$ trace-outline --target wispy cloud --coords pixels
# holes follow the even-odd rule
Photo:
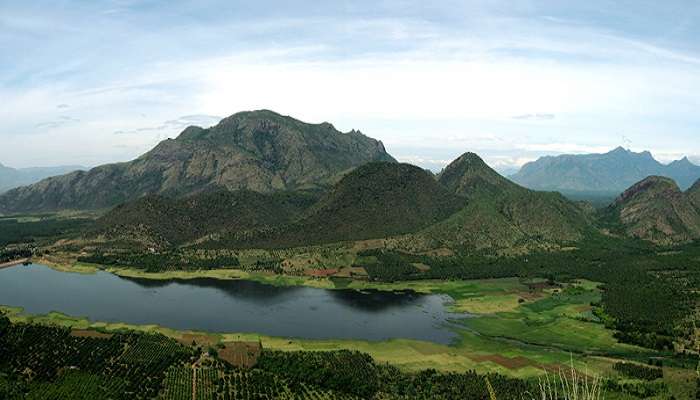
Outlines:
[[[197,126],[207,128],[218,123],[222,118],[217,116],[205,115],[186,115],[178,118],[166,121],[159,125],[155,126],[142,127],[129,130],[117,130],[112,133],[119,135],[128,134],[135,134],[147,132],[158,132],[163,131],[174,132],[178,132],[189,126]]]
[[[70,116],[62,115],[56,118],[56,119],[35,124],[34,127],[39,130],[48,130],[57,128],[62,127],[66,125],[79,123],[81,119],[74,118]]]
[[[429,3],[403,0],[361,1],[350,4],[272,1],[266,4],[213,1],[193,7],[189,2],[173,1],[164,6],[121,0],[86,2],[63,8],[49,2],[38,8],[27,3],[11,2],[0,7],[0,44],[13,62],[0,62],[0,121],[0,159],[21,166],[23,150],[31,150],[59,164],[69,162],[80,150],[74,143],[87,143],[104,161],[134,157],[165,136],[177,133],[189,125],[212,125],[220,117],[245,109],[269,108],[313,122],[330,121],[343,130],[356,128],[383,141],[407,160],[433,168],[467,150],[480,152],[491,163],[507,168],[539,155],[569,152],[600,152],[620,145],[622,134],[632,139],[634,146],[662,154],[682,149],[689,154],[700,154],[700,145],[693,127],[700,126],[700,50],[697,25],[692,23],[700,6],[658,4],[635,8],[634,14],[625,6],[606,1],[556,3],[491,1]],[[54,151],[55,145],[65,143],[65,151]]]
[[[535,114],[525,114],[513,116],[512,118],[518,120],[532,120],[543,121],[556,119],[554,114],[546,114],[539,113]]]

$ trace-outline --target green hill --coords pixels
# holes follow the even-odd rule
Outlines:
[[[443,187],[427,172],[413,165],[390,163],[371,163],[358,168],[347,175],[315,204],[297,222],[279,227],[249,232],[237,232],[207,245],[227,247],[289,247],[314,244],[388,237],[420,230],[448,217],[459,210],[464,204],[464,200]]]
[[[439,183],[465,199],[464,208],[447,219],[427,228],[404,240],[414,246],[429,248],[445,248],[470,250],[479,249],[489,249],[497,251],[526,251],[537,248],[554,248],[574,243],[582,239],[591,228],[591,219],[588,213],[558,193],[536,192],[521,187],[501,176],[485,164],[476,154],[466,153],[446,167],[439,177]]]
[[[700,238],[700,212],[698,208],[698,186],[697,182],[687,193],[681,191],[675,181],[669,178],[657,176],[651,176],[637,183],[628,189],[609,207],[603,213],[603,220],[608,223],[611,227],[631,236],[651,241],[658,244],[669,245],[686,242]]]
[[[395,161],[385,150],[382,143],[353,130],[347,133],[340,133],[330,123],[310,124],[266,110],[235,114],[222,120],[218,125],[210,128],[188,127],[177,138],[163,141],[149,152],[130,162],[99,166],[88,171],[80,171],[43,180],[33,185],[17,188],[0,195],[0,213],[9,213],[71,209],[95,209],[106,208],[150,194],[173,196],[189,195],[216,187],[231,190],[245,189],[263,193],[330,187],[344,173],[360,165],[374,161]]]
[[[116,207],[98,220],[96,230],[90,234],[104,235],[107,239],[125,241],[157,248],[161,248],[181,245],[221,231],[234,232],[285,224],[295,220],[319,198],[316,194],[301,192],[280,192],[265,194],[246,190],[234,191],[223,190],[204,193],[185,198],[175,199],[157,195],[150,195]]]

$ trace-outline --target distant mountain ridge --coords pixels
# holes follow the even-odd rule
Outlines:
[[[72,171],[86,169],[85,167],[79,166],[66,166],[44,167],[12,168],[0,164],[0,193],[18,187],[32,184],[49,177],[53,176],[62,175]]]
[[[700,178],[700,167],[690,162],[687,157],[665,165],[654,159],[650,152],[646,151],[638,153],[619,147],[607,153],[598,154],[547,156],[524,165],[519,172],[510,177],[514,182],[534,190],[559,191],[563,193],[589,192],[610,193],[620,193],[636,183],[649,176],[663,176],[673,179],[682,190],[686,190]]]
[[[341,133],[328,123],[310,124],[266,110],[236,113],[210,128],[188,127],[176,138],[160,142],[155,148],[133,161],[106,165],[45,180],[30,186],[13,189],[0,196],[0,212],[51,211],[65,209],[95,209],[111,207],[150,194],[174,196],[188,195],[216,188],[231,190],[250,190],[262,193],[280,191],[313,189],[330,186],[345,173],[363,164],[374,161],[396,162],[386,151],[381,142],[368,137],[357,131]]]

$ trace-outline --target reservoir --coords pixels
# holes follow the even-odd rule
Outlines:
[[[84,317],[94,322],[123,322],[136,325],[153,324],[175,329],[233,333],[256,333],[271,336],[312,339],[359,339],[375,341],[396,338],[415,339],[447,344],[459,337],[451,327],[449,320],[459,316],[446,311],[446,304],[451,299],[445,295],[421,294],[410,291],[380,291],[334,290],[295,286],[279,287],[246,280],[221,280],[205,278],[186,280],[156,280],[124,278],[102,271],[92,274],[83,274],[59,272],[42,265],[33,264],[0,269],[0,305],[22,307],[27,314],[46,314],[53,311],[76,317]]]

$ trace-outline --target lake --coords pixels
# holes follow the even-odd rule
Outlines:
[[[22,307],[27,314],[44,314],[55,311],[72,316],[85,317],[92,321],[111,322],[123,322],[131,324],[153,324],[181,330],[196,330],[214,332],[256,333],[273,336],[315,339],[347,339],[382,340],[392,338],[408,338],[448,344],[458,336],[449,325],[449,320],[458,317],[446,311],[446,303],[450,301],[449,296],[420,294],[410,291],[379,291],[331,290],[297,286],[281,287],[243,280],[221,280],[204,278],[188,280],[155,280],[124,278],[105,272],[82,274],[59,272],[42,265],[33,264],[0,269],[0,304]]]

